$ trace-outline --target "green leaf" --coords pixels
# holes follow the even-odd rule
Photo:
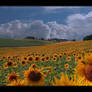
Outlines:
[[[43,69],[42,72],[49,72],[51,70],[49,69]]]

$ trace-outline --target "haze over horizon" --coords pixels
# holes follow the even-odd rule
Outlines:
[[[0,38],[23,38],[29,36],[33,36],[39,38],[49,39],[51,38],[66,39],[70,40],[74,39],[78,40],[82,40],[84,36],[92,34],[92,9],[91,5],[90,7],[85,6],[81,7],[77,6],[76,7],[72,6],[58,6],[60,7],[54,6],[53,7],[47,6],[41,6],[35,7],[37,6],[31,7],[32,6],[18,7],[19,6],[13,7],[15,6],[11,7],[3,6],[4,7],[0,7]]]

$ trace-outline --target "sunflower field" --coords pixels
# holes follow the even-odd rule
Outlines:
[[[0,48],[0,86],[92,86],[92,42],[91,40],[89,41],[82,41],[68,42],[64,42],[54,43],[42,46],[37,46],[18,48]]]

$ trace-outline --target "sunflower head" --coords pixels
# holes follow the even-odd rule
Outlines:
[[[26,61],[22,60],[24,61],[21,61],[21,63],[24,67],[26,65]]]
[[[64,66],[66,70],[67,69],[69,68],[69,64],[65,64]]]
[[[30,70],[30,67],[28,71],[27,69],[24,74],[25,79],[26,79],[28,85],[37,86],[43,85],[44,81],[44,77],[43,73],[39,70],[31,68]]]
[[[4,65],[3,63],[3,68],[6,69],[8,68],[8,66],[6,62]]]
[[[19,77],[19,74],[14,72],[10,73],[12,74],[8,74],[7,78],[7,82],[10,82],[17,81]]]
[[[43,62],[46,60],[45,57],[42,57],[41,60]]]
[[[13,65],[15,67],[17,67],[18,63],[17,65],[17,62],[14,62]]]
[[[52,60],[55,61],[58,59],[55,57],[53,57]]]
[[[8,61],[7,63],[6,61],[6,65],[9,67],[7,68],[11,68],[13,66],[13,62],[12,61]]]
[[[59,54],[59,58],[62,58],[62,54]]]
[[[37,67],[37,63],[36,65],[35,63],[31,65],[31,68],[36,69]]]
[[[34,57],[33,56],[29,56],[28,55],[27,60],[30,62],[34,61]]]
[[[47,56],[45,57],[46,61],[49,61],[51,59],[49,58],[51,57]]]
[[[69,55],[66,59],[66,61],[71,61],[71,57]]]
[[[55,54],[52,56],[57,58],[58,56],[58,54]]]
[[[36,62],[40,61],[40,57],[39,56],[35,56],[35,61],[38,61]]]
[[[24,57],[24,60],[27,60],[27,57]]]
[[[86,79],[87,79],[92,82],[92,65],[87,65],[85,69],[85,75]]]

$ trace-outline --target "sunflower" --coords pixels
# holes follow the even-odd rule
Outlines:
[[[5,81],[10,82],[17,81],[19,77],[19,74],[14,72],[13,72],[9,74],[8,73],[7,80]]]
[[[35,61],[38,61],[36,62],[40,61],[40,57],[39,56],[35,56]]]
[[[62,58],[62,54],[59,54],[59,58]]]
[[[27,60],[30,62],[34,61],[34,57],[33,56],[29,56],[28,55]]]
[[[6,59],[6,57],[4,56],[1,58]]]
[[[55,54],[52,56],[57,58],[58,56],[58,54]]]
[[[19,62],[24,66],[28,63],[27,62],[23,60],[24,61]]]
[[[7,63],[4,63],[3,66],[4,69],[7,69],[8,67]]]
[[[71,61],[71,57],[69,55],[66,59],[66,61]]]
[[[92,82],[92,65],[87,65],[85,68],[85,75],[86,79]]]
[[[55,61],[58,59],[55,57],[53,57],[52,60]]]
[[[49,58],[51,57],[47,56],[45,57],[46,61],[49,61],[51,59]]]
[[[7,59],[10,59],[12,57],[8,56],[7,55]]]
[[[26,86],[26,84],[25,80],[16,80],[18,81],[14,81],[8,84],[7,86]]]
[[[7,68],[11,68],[13,66],[13,62],[11,61],[6,62],[4,65],[4,69],[6,67]]]
[[[89,49],[89,53],[92,53],[92,48],[90,51]]]
[[[35,63],[31,65],[31,68],[35,69],[36,67],[37,69],[37,63],[36,65]]]
[[[28,85],[35,86],[39,86],[44,85],[44,75],[40,70],[36,69],[34,69],[30,67],[28,71],[27,69],[24,73],[24,76],[26,80]]]
[[[17,65],[17,62],[14,62],[13,65],[15,67],[17,67],[18,63]]]
[[[22,58],[25,60],[27,60],[27,57]]]
[[[75,69],[76,70],[76,74],[81,77],[84,77],[84,80],[87,81],[92,82],[92,65],[80,63],[80,64],[77,65]]]
[[[69,80],[68,75],[66,75],[62,74],[60,80],[58,80],[55,76],[56,84],[52,82],[52,85],[55,86],[92,86],[92,83],[86,80],[85,79],[84,77],[80,77],[75,74],[74,73],[74,78],[71,78],[71,80]]]
[[[45,57],[41,57],[41,61],[44,62],[46,60]]]
[[[17,61],[21,60],[19,59],[21,58],[17,57]]]
[[[65,64],[64,66],[66,70],[67,69],[69,68],[69,64]]]
[[[52,85],[55,86],[76,86],[76,82],[72,80],[69,80],[68,76],[63,74],[62,73],[60,80],[55,77],[55,79],[56,83],[53,83],[52,81]]]
[[[46,54],[42,54],[42,57],[46,56],[44,55]]]

